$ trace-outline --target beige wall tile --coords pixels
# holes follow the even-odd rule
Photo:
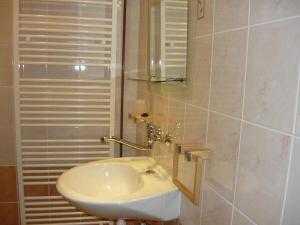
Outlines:
[[[194,105],[207,108],[208,106],[209,91],[210,79],[211,61],[212,47],[212,36],[203,37],[199,38],[193,40],[193,46],[191,49],[192,53],[192,66],[190,74],[188,74],[188,91],[187,102]]]
[[[171,99],[170,98],[169,103],[168,126],[168,131],[174,138],[175,142],[179,143],[183,141],[184,124],[185,108],[185,104],[182,102],[180,102],[175,100]]]
[[[126,25],[126,41],[125,45],[126,49],[125,54],[125,66],[124,70],[127,72],[137,72],[138,68],[139,41],[139,19],[137,19],[139,16],[140,11],[139,10],[139,0],[132,0],[127,2]],[[128,89],[130,88],[125,88]]]
[[[215,16],[214,20],[215,26],[215,32],[218,32],[230,29],[246,26],[248,23],[249,0],[218,0],[216,1],[215,2]]]
[[[168,99],[157,95],[152,94],[151,97],[151,102],[150,107],[151,113],[153,116],[153,120],[154,124],[158,126],[164,130],[167,130],[167,125],[168,107]]]
[[[233,225],[255,225],[255,223],[254,223],[247,218],[239,212],[236,210],[234,210],[233,221]]]
[[[290,147],[291,141],[290,137],[257,127],[248,124],[244,124],[243,127],[238,176],[236,199],[236,203],[239,209],[252,218],[259,224],[266,224],[279,225],[283,201]]]
[[[181,211],[180,220],[182,224],[187,225],[193,225],[200,224],[201,222],[200,214],[201,208],[201,206],[199,205],[195,205],[188,199],[183,195],[182,194],[181,203]]]
[[[206,185],[204,191],[203,205],[202,214],[202,225],[230,225],[231,220],[232,208],[231,206],[214,191],[212,190]]]
[[[187,105],[186,108],[185,120],[184,137],[184,142],[187,143],[199,143],[203,145],[204,146],[206,137],[207,117],[208,115],[207,111],[202,110],[202,109]]]
[[[206,178],[208,182],[212,185],[224,196],[230,201],[233,201],[236,168],[238,152],[240,131],[240,121],[219,115],[218,114],[210,113],[208,135],[208,144],[209,148],[213,151],[213,156],[211,160],[207,161],[206,168]]]
[[[175,147],[174,145],[167,146],[166,144],[157,142],[154,145],[152,153],[153,155],[153,157],[159,165],[160,165],[167,171],[170,176],[172,176],[173,162],[173,151]]]
[[[0,127],[5,128],[13,127],[14,125],[13,121],[14,123],[13,100],[13,88],[11,87],[2,86],[1,88],[0,86]]]
[[[286,132],[291,132],[293,123],[295,104],[297,80],[299,72],[300,42],[300,19],[295,19],[284,22],[251,28],[250,33],[248,65],[245,104],[245,119]]]
[[[15,153],[15,142],[14,129],[12,128],[1,128],[0,126],[0,165],[14,165],[16,164]]]
[[[251,0],[251,15],[250,20],[251,24],[255,24],[277,19],[298,15],[300,14],[300,1],[298,0],[286,0],[282,1],[272,0]]]
[[[192,10],[193,24],[192,28],[194,32],[194,36],[198,37],[199,36],[210,34],[213,32],[213,14],[214,0],[206,0],[205,3],[204,13],[204,17],[200,19],[197,18],[197,0],[192,0],[192,4],[191,6]]]
[[[290,175],[288,187],[288,191],[286,204],[285,208],[284,221],[283,225],[298,225],[300,220],[300,204],[299,206],[300,198],[300,163],[299,165],[300,159],[300,140],[296,138],[293,149],[292,162],[290,171]]]
[[[235,31],[216,35],[214,42],[213,65],[212,74],[211,97],[211,109],[228,114],[234,116],[239,117],[241,116],[243,92],[244,84],[246,51],[247,31],[246,29],[243,30]]]
[[[124,90],[124,97],[123,102],[124,100],[123,116],[124,138],[125,138],[132,141],[136,141],[136,125],[131,118],[128,117],[129,113],[132,113],[135,107],[137,98],[137,86],[136,82],[133,82],[129,80],[125,80],[124,84],[126,88]]]

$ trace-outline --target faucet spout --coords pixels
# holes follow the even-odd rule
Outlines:
[[[115,142],[121,144],[122,144],[136,150],[141,151],[149,151],[153,149],[151,147],[147,147],[141,146],[136,144],[123,139],[118,138],[113,136],[109,137],[104,137],[100,138],[101,142],[102,143]]]

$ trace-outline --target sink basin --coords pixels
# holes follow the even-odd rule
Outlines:
[[[81,194],[87,196],[100,198],[107,199],[118,197],[132,193],[139,189],[142,185],[142,180],[141,180],[138,172],[130,166],[122,164],[113,163],[109,163],[99,163],[97,164],[93,163],[87,164],[83,166],[77,167],[69,171],[62,177],[63,179],[62,183],[67,184],[73,191]],[[61,179],[60,182],[61,185]]]
[[[150,158],[116,158],[114,159],[97,161],[81,165],[73,168],[67,171],[60,176],[57,182],[57,191],[69,201],[80,209],[92,215],[108,219],[142,219],[164,221],[175,219],[179,217],[180,199],[180,193],[176,186],[172,183],[171,179],[163,168],[156,164],[154,160]]]

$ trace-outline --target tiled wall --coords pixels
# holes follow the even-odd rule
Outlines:
[[[12,0],[0,0],[0,224],[11,225],[15,225],[19,224],[18,207],[17,183],[16,172],[15,147],[14,128],[13,85],[12,62]]]
[[[211,148],[214,152],[213,159],[207,162],[204,189],[200,206],[194,206],[184,198],[182,203],[181,222],[186,225],[298,225],[300,220],[300,116],[299,92],[300,60],[300,0],[275,1],[271,0],[206,0],[205,17],[199,21],[195,19],[193,24],[194,36],[191,55],[193,55],[192,72],[189,76],[187,87],[178,87],[163,85],[146,85],[140,83],[138,97],[146,99],[149,105],[149,109],[156,117],[155,121],[175,135],[178,141],[189,142],[198,142]],[[157,145],[154,157],[171,172],[172,166],[172,150]]]

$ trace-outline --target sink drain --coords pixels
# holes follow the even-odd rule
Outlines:
[[[153,170],[149,169],[145,171],[146,174],[151,175],[155,174],[156,172]]]

